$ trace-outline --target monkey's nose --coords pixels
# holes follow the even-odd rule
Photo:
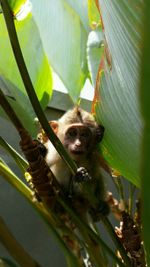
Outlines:
[[[75,143],[76,147],[77,147],[81,146],[81,142],[78,138]]]

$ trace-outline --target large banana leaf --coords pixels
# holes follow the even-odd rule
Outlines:
[[[150,10],[150,2],[137,0],[133,1],[124,0],[120,1],[100,0],[99,1],[104,28],[104,32],[96,30],[90,33],[88,40],[88,59],[92,80],[97,89],[95,98],[96,114],[99,121],[102,121],[106,129],[105,139],[103,145],[105,157],[111,162],[113,167],[115,167],[130,180],[137,185],[141,184],[142,192],[143,222],[143,229],[145,246],[148,266],[150,266],[150,236],[149,232],[150,218],[149,200],[150,190],[150,166],[149,162],[150,156],[150,91],[149,87],[150,81],[150,66],[149,62],[150,54],[150,30],[149,26]],[[110,57],[107,50],[104,56],[103,43],[106,40],[110,54]],[[141,83],[140,94],[139,93],[139,86]],[[140,82],[142,72],[142,82]],[[100,87],[98,82],[100,77]],[[141,61],[141,53],[142,55],[142,62]],[[97,74],[99,68],[99,73]]]
[[[47,105],[52,92],[52,79],[50,67],[45,54],[44,53],[38,30],[34,21],[30,14],[25,20],[21,21],[16,21],[16,28],[20,43],[23,53],[28,70],[37,94],[43,108],[45,108]],[[31,132],[34,133],[34,128],[33,119],[35,115],[29,101],[15,61],[10,44],[3,16],[1,13],[0,18],[0,81],[0,86],[5,92],[8,95],[15,99],[15,105],[17,109],[17,113],[23,122],[28,129],[29,122],[31,122],[30,127]],[[21,115],[24,113],[24,116]]]
[[[91,71],[92,80],[94,85],[96,84],[97,73],[99,67],[100,81],[100,85],[96,92],[95,102],[97,119],[103,123],[106,130],[103,145],[104,154],[113,167],[117,169],[123,175],[139,187],[140,183],[140,154],[142,130],[142,122],[139,104],[139,81],[140,77],[139,72],[139,66],[141,43],[142,6],[141,1],[121,1],[99,0],[102,18],[104,27],[104,31],[90,33],[88,45],[88,49],[89,67]],[[102,52],[103,42],[105,43],[105,53],[102,53],[104,57],[100,57]]]
[[[76,12],[79,16],[82,23],[87,32],[90,30],[89,26],[88,15],[88,11],[87,0],[77,1],[79,0],[66,0],[66,1]]]
[[[39,28],[44,47],[49,59],[49,61],[57,74],[59,75],[67,89],[73,101],[77,102],[82,88],[84,84],[87,75],[86,52],[87,33],[86,31],[88,28],[87,21],[87,5],[85,5],[85,1],[79,4],[79,1],[63,0],[59,0],[55,1],[49,0],[44,1],[40,0],[39,1],[33,0],[32,1],[33,6],[32,11],[33,15]],[[80,18],[81,15],[82,21]],[[84,25],[87,25],[85,28]]]

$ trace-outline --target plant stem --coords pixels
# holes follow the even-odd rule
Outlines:
[[[28,164],[26,160],[12,147],[0,136],[0,146],[2,146],[13,158],[16,162],[17,164],[20,168],[23,173],[23,175],[26,171],[28,167]]]
[[[127,255],[127,253],[118,237],[115,232],[113,227],[107,217],[103,216],[102,219],[102,221],[107,230],[112,238],[113,241],[116,246],[117,250],[121,253],[120,254],[126,265],[126,266],[131,267],[132,267],[132,265],[130,259]]]
[[[128,212],[131,216],[132,212],[133,204],[133,199],[136,188],[133,184],[130,183],[129,186],[129,192],[128,207]]]
[[[31,80],[26,66],[20,46],[15,27],[12,13],[8,3],[7,0],[0,0],[8,32],[11,44],[19,71],[23,81],[26,90],[33,107],[38,118],[45,132],[52,143],[60,155],[64,160],[72,173],[72,174],[76,174],[77,167],[73,160],[71,159],[66,150],[65,150],[57,136],[55,135],[46,118],[37,97]]]
[[[6,248],[12,256],[18,263],[20,266],[25,267],[40,267],[40,265],[35,261],[32,258],[24,249],[21,245],[15,238],[10,231],[4,222],[1,216],[0,219],[0,239],[2,243]]]
[[[115,186],[117,190],[120,197],[120,199],[121,199],[125,202],[124,192],[123,187],[121,180],[121,178],[122,177],[113,175],[112,178]]]
[[[121,178],[119,175],[117,178],[118,186],[121,199],[124,201],[125,204],[125,202],[124,190],[123,185],[121,179]]]
[[[16,115],[16,114],[9,103],[1,88],[0,89],[0,103],[2,107],[5,111],[8,116],[11,120],[18,131],[21,129],[24,129],[24,126],[23,125]]]

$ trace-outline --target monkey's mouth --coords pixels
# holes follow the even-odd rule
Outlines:
[[[82,150],[72,150],[71,153],[75,155],[80,155],[84,154],[84,151]]]

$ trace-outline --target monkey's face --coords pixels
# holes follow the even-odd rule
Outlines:
[[[71,126],[66,130],[64,140],[64,145],[67,150],[73,159],[76,160],[86,157],[89,152],[91,148],[92,138],[93,140],[93,134],[90,128],[81,124],[75,124]]]

